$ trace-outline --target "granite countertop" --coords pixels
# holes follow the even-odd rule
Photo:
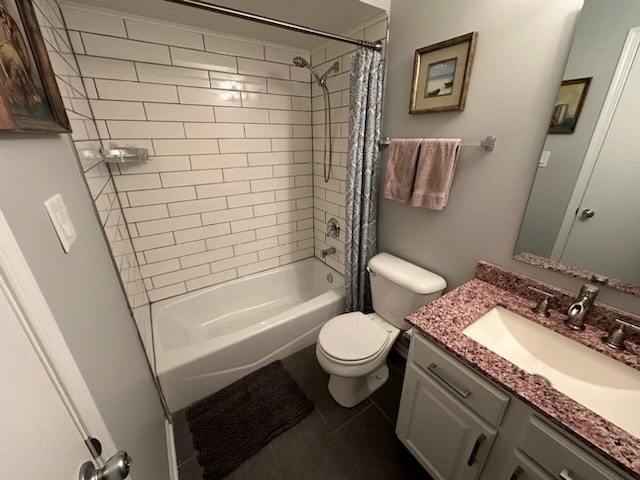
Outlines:
[[[500,305],[567,337],[593,348],[640,371],[640,347],[638,343],[626,341],[627,349],[621,352],[613,350],[602,343],[601,338],[615,318],[639,321],[623,312],[594,303],[585,331],[579,332],[572,331],[564,326],[565,312],[573,299],[571,294],[480,261],[475,278],[407,316],[407,320],[418,330],[434,342],[473,368],[501,385],[538,411],[555,420],[558,424],[578,437],[636,478],[640,478],[640,439],[634,436],[544,383],[463,334],[462,330],[495,306]],[[530,311],[540,296],[529,290],[527,286],[533,286],[555,294],[549,317],[539,316]]]

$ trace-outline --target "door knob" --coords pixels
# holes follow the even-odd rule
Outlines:
[[[120,450],[107,461],[103,467],[96,469],[92,462],[88,461],[81,465],[78,480],[125,480],[129,474],[132,460],[127,453],[128,452]]]
[[[581,217],[584,219],[592,218],[595,214],[595,211],[591,209],[587,208],[588,209],[584,209],[581,213]]]

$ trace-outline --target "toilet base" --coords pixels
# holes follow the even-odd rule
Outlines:
[[[389,375],[389,371],[386,363],[384,363],[371,373],[365,376],[355,377],[344,377],[333,375],[330,376],[328,387],[330,393],[336,402],[342,406],[348,408],[353,407],[367,398],[387,381]]]

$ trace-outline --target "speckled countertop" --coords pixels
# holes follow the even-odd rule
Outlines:
[[[640,479],[640,439],[634,436],[522,370],[463,334],[462,330],[496,305],[502,306],[565,336],[597,350],[628,365],[640,370],[640,348],[637,335],[626,342],[627,349],[621,353],[604,345],[600,339],[612,324],[614,317],[636,322],[640,320],[624,312],[595,303],[589,315],[585,331],[575,332],[563,326],[564,314],[573,300],[574,295],[484,262],[480,262],[474,279],[464,284],[429,304],[408,315],[407,320],[430,339],[475,369],[502,385],[512,393],[565,428],[576,435],[633,476]],[[536,315],[530,311],[541,295],[529,290],[527,286],[533,286],[556,295],[551,302],[551,316],[545,317]],[[637,410],[637,404],[629,407]]]

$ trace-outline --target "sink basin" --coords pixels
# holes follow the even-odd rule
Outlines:
[[[543,377],[549,381],[552,387],[637,437],[640,437],[640,414],[636,413],[636,406],[640,404],[640,371],[628,366],[590,348],[561,335],[524,317],[498,306],[494,308],[464,329],[462,333],[529,373]]]

